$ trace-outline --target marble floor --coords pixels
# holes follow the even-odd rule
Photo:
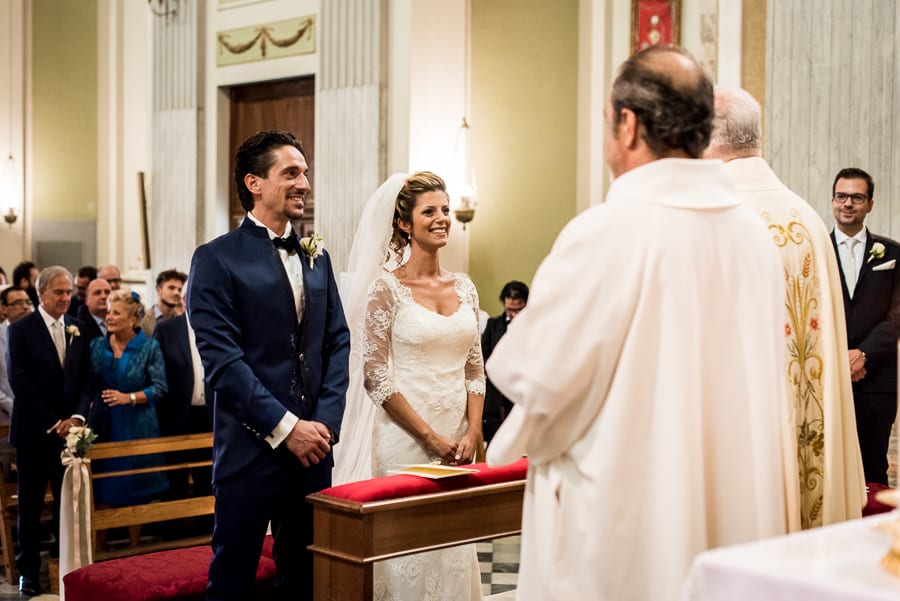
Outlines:
[[[520,536],[513,536],[482,543],[476,543],[476,547],[481,571],[483,595],[487,596],[514,590],[516,586],[518,574],[520,549]]]

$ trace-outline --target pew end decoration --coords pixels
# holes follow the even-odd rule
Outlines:
[[[61,490],[60,509],[60,524],[66,527],[60,528],[60,555],[59,559],[60,573],[63,574],[93,562],[93,548],[91,524],[92,496],[91,476],[88,465],[91,460],[85,457],[97,438],[97,434],[88,426],[71,426],[65,441],[65,447],[61,454],[61,460],[65,468]]]

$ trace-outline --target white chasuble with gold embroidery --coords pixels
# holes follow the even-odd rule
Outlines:
[[[860,517],[866,501],[864,477],[856,429],[840,274],[832,243],[824,223],[812,207],[785,186],[762,157],[731,160],[724,165],[740,197],[761,216],[782,256],[786,297],[784,339],[786,345],[785,372],[788,398],[793,407],[797,438],[801,505],[801,524],[804,529]]]
[[[790,418],[783,387],[783,282],[781,261],[760,218],[740,202],[719,161],[664,158],[625,173],[611,185],[606,203],[583,212],[566,226],[535,275],[527,308],[514,320],[487,364],[488,375],[516,405],[487,450],[490,464],[508,463],[527,453],[530,462],[523,517],[522,554],[517,597],[520,601],[585,599],[612,601],[676,599],[693,557],[702,550],[786,533],[792,508],[785,475],[797,467],[785,467],[785,425]]]

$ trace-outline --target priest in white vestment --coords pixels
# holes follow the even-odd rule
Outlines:
[[[744,89],[720,87],[716,89],[716,116],[712,138],[704,156],[725,161],[725,168],[742,200],[762,217],[783,259],[785,294],[784,341],[786,345],[784,372],[787,396],[794,414],[801,521],[803,529],[859,518],[866,502],[865,483],[856,426],[840,274],[832,243],[824,222],[812,207],[783,184],[761,155],[761,111],[758,102]]]
[[[707,549],[786,533],[788,511],[780,424],[789,417],[783,386],[783,282],[781,261],[762,222],[736,195],[720,162],[698,160],[709,139],[713,115],[713,86],[695,61],[675,47],[655,47],[634,55],[622,66],[606,108],[606,159],[615,178],[605,204],[585,211],[566,226],[535,275],[529,303],[498,344],[486,368],[499,389],[516,404],[487,451],[489,464],[504,464],[527,454],[530,461],[523,518],[522,552],[517,600],[665,601],[677,598],[693,556]]]

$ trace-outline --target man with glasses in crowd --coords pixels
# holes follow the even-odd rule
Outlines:
[[[887,453],[890,435],[897,409],[897,342],[900,335],[900,279],[896,261],[900,256],[900,244],[888,238],[872,234],[865,226],[865,219],[874,207],[874,181],[868,173],[859,168],[846,168],[838,172],[833,184],[832,207],[836,225],[831,235],[840,264],[854,402],[860,447],[866,481],[887,484]]]
[[[7,347],[7,331],[9,326],[33,311],[33,305],[26,291],[14,286],[4,289],[0,294],[0,305],[6,310],[6,319],[0,323],[0,423],[9,423],[13,404],[13,394],[9,384],[6,361]]]

